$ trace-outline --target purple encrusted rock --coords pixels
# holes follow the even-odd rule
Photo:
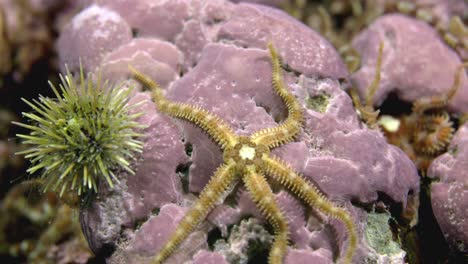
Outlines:
[[[452,140],[447,153],[443,154],[433,161],[428,171],[428,176],[438,181],[431,183],[431,201],[433,212],[446,239],[461,252],[468,252],[468,176],[466,173],[468,170],[468,124],[465,124],[457,131]]]
[[[134,103],[143,101],[146,103],[133,110],[145,113],[138,121],[146,127],[143,132],[149,136],[144,136],[144,151],[135,165],[136,171],[135,175],[121,174],[123,180],[110,190],[104,185],[100,185],[100,195],[90,209],[81,211],[81,220],[87,223],[84,230],[91,248],[95,250],[100,248],[109,243],[114,243],[123,229],[133,226],[139,219],[147,217],[155,208],[159,208],[168,203],[182,201],[182,187],[179,177],[174,169],[180,164],[188,163],[188,160],[184,152],[184,146],[180,139],[176,125],[167,117],[156,113],[154,104],[152,103],[148,94],[138,93],[131,99]]]
[[[63,30],[58,42],[58,49],[61,51],[59,55],[62,67],[67,67],[71,71],[78,71],[81,62],[83,68],[87,71],[93,71],[100,62],[105,54],[126,43],[132,39],[132,34],[131,29],[127,22],[117,13],[107,8],[96,5],[91,5],[74,17],[71,22]]]
[[[244,2],[245,3],[250,3],[267,5],[279,7],[282,5],[286,4],[289,0],[231,0],[231,2],[238,3]]]
[[[136,170],[136,175],[118,174],[119,182],[113,190],[101,184],[98,197],[89,208],[81,211],[81,221],[93,250],[98,252],[108,245],[115,247],[115,253],[107,260],[111,263],[146,263],[159,250],[182,216],[187,211],[222,161],[222,152],[209,136],[195,125],[170,118],[158,112],[149,98],[149,93],[133,80],[127,68],[127,63],[160,82],[169,100],[197,105],[219,116],[239,135],[249,135],[260,129],[276,126],[287,117],[286,107],[271,86],[271,62],[266,46],[269,41],[273,43],[288,70],[283,71],[285,82],[304,109],[305,122],[303,130],[295,141],[273,150],[271,154],[282,159],[320,188],[330,199],[347,208],[355,220],[361,241],[354,261],[359,262],[369,257],[363,234],[366,227],[366,210],[352,205],[350,201],[361,203],[377,203],[381,192],[404,207],[415,204],[419,190],[419,179],[415,167],[402,151],[386,143],[382,135],[362,125],[340,81],[348,76],[345,66],[333,46],[315,32],[279,10],[252,4],[236,4],[222,0],[209,1],[193,0],[165,1],[161,0],[117,1],[97,1],[77,17],[93,9],[105,13],[91,16],[94,20],[103,21],[100,17],[119,17],[121,22],[132,29],[133,39],[123,41],[108,49],[96,49],[112,41],[112,37],[105,39],[95,39],[94,47],[88,50],[78,49],[71,53],[65,44],[96,34],[100,27],[71,27],[61,35],[59,49],[61,62],[76,66],[86,58],[87,70],[99,72],[114,81],[124,81],[124,85],[137,87],[131,102],[146,101],[139,109],[146,114],[139,121],[146,126],[143,153],[132,166]],[[286,264],[304,262],[331,263],[347,244],[345,230],[341,222],[304,208],[299,198],[272,183],[279,206],[284,211],[290,226],[291,240],[297,249],[290,249],[285,259]],[[219,261],[224,251],[208,251],[207,232],[219,227],[222,239],[228,241],[230,225],[238,226],[245,217],[256,217],[262,229],[265,221],[240,182],[224,203],[220,203],[180,248],[168,259],[168,263]]]
[[[136,38],[128,43],[121,46],[105,55],[101,62],[102,76],[112,82],[122,81],[128,77],[128,65],[132,65],[158,82],[161,86],[166,87],[171,82],[175,80],[178,76],[178,69],[182,56],[176,46],[168,42],[162,41],[156,39]]]
[[[326,255],[330,253],[328,252],[323,252],[320,249],[312,252],[307,250],[290,249],[285,258],[285,264],[307,264],[311,263],[318,264],[329,264],[334,263],[330,260],[331,256]]]
[[[441,95],[447,92],[452,86],[456,69],[462,62],[454,50],[446,45],[435,30],[425,22],[399,14],[389,14],[379,18],[366,29],[353,39],[352,45],[361,55],[361,68],[352,75],[353,84],[363,96],[374,77],[379,45],[382,41],[384,45],[380,85],[374,98],[374,105],[380,105],[390,93],[395,93],[401,100],[412,102],[422,97]],[[462,75],[460,88],[454,98],[449,103],[448,107],[450,111],[459,112],[468,112],[468,81],[465,75]]]

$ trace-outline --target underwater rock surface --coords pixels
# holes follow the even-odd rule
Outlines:
[[[380,42],[384,44],[380,85],[374,97],[374,105],[381,105],[390,93],[394,93],[403,101],[412,102],[422,97],[445,94],[452,86],[456,69],[462,62],[456,53],[443,42],[436,31],[425,22],[399,14],[390,14],[378,18],[366,29],[353,39],[352,45],[361,56],[361,68],[352,75],[352,82],[363,96],[367,88],[374,78],[376,61]],[[448,109],[454,112],[468,112],[468,81],[465,75],[462,75],[461,84],[454,98],[449,102]]]
[[[351,78],[360,93],[365,94],[367,87],[372,81],[374,77],[379,43],[384,42],[381,78],[380,85],[374,98],[374,105],[379,105],[392,93],[396,93],[399,99],[408,102],[413,102],[420,98],[446,94],[453,84],[456,68],[463,62],[454,51],[444,43],[435,30],[426,23],[400,14],[390,14],[379,18],[353,40],[353,45],[362,56],[362,66]],[[451,142],[446,153],[442,154],[433,161],[428,169],[427,176],[435,180],[430,186],[430,197],[434,215],[447,241],[461,252],[467,252],[468,234],[468,193],[467,189],[468,153],[468,133],[466,124],[458,129]],[[468,113],[468,82],[466,74],[461,74],[460,85],[454,97],[449,102],[447,109],[456,114]],[[445,1],[440,1],[439,11],[445,10],[447,14],[452,13],[457,5],[464,5],[455,1],[450,5]]]
[[[138,121],[148,126],[144,131],[144,151],[134,164],[135,174],[119,173],[120,181],[112,190],[101,184],[98,196],[89,208],[81,210],[81,220],[87,238],[94,252],[107,252],[109,263],[144,263],[149,261],[158,251],[222,161],[222,152],[201,129],[189,123],[175,120],[157,112],[148,92],[132,80],[127,68],[128,63],[160,82],[170,100],[197,105],[216,114],[231,126],[237,134],[248,135],[260,129],[276,125],[286,118],[286,107],[271,86],[271,67],[266,45],[271,41],[278,51],[286,70],[283,71],[285,82],[304,109],[305,125],[297,140],[274,150],[272,154],[281,158],[321,189],[332,200],[346,207],[354,217],[360,237],[360,244],[354,260],[358,262],[369,257],[370,251],[363,234],[366,227],[366,210],[351,204],[370,204],[378,202],[383,194],[404,207],[414,204],[419,192],[419,179],[415,167],[402,151],[388,144],[379,132],[367,129],[359,120],[349,97],[342,88],[341,81],[348,76],[345,66],[335,49],[317,33],[280,11],[267,7],[249,4],[235,4],[223,0],[209,1],[194,0],[160,1],[100,0],[83,10],[65,29],[59,39],[60,62],[74,72],[81,61],[89,72],[101,72],[107,78],[138,87],[132,102],[146,101],[138,110],[146,114]],[[332,263],[347,244],[342,223],[305,209],[294,194],[278,189],[276,193],[277,200],[288,219],[292,241],[298,248],[288,250],[284,263]],[[219,252],[210,252],[209,231],[219,229],[221,236],[218,240],[227,238],[230,226],[239,224],[243,218],[254,216],[265,223],[243,186],[239,185],[225,201],[218,206],[169,259],[166,263],[182,263],[189,260],[195,263],[221,263],[227,258]]]
[[[466,171],[468,171],[468,124],[464,124],[457,132],[454,136],[449,147],[448,152],[442,155],[432,162],[428,172],[428,176],[439,181],[431,183],[431,202],[434,214],[445,237],[453,245],[455,245],[460,252],[468,252],[468,184]]]

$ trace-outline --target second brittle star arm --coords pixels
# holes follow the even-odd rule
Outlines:
[[[172,117],[186,120],[196,124],[200,127],[216,141],[223,149],[228,146],[233,146],[237,143],[235,134],[229,126],[220,118],[218,116],[198,107],[183,103],[173,102],[169,101],[163,94],[162,90],[158,84],[150,78],[137,70],[133,67],[129,65],[129,69],[134,76],[134,78],[144,85],[151,89],[152,97],[158,108],[158,110]]]
[[[275,158],[264,157],[263,159],[265,166],[265,171],[267,175],[271,175],[276,180],[296,194],[311,207],[331,217],[339,220],[343,222],[345,226],[348,238],[348,246],[340,262],[349,264],[352,263],[352,258],[357,246],[357,235],[355,225],[353,220],[349,213],[344,209],[335,205],[330,201],[311,183],[306,180],[292,169],[291,167],[279,159]]]
[[[272,84],[276,92],[281,98],[286,105],[288,110],[288,117],[282,124],[276,127],[263,129],[257,132],[252,135],[252,141],[258,144],[262,144],[268,146],[269,148],[278,146],[285,143],[292,141],[294,138],[301,130],[303,120],[303,116],[301,108],[298,102],[292,93],[286,88],[281,76],[281,67],[278,55],[272,44],[270,42],[268,45],[273,70],[272,75]]]
[[[375,71],[374,78],[372,82],[366,90],[365,100],[365,104],[363,106],[356,89],[352,87],[349,91],[354,104],[357,110],[360,112],[361,118],[368,126],[372,128],[376,128],[378,124],[377,123],[377,118],[379,114],[380,110],[375,110],[373,106],[373,99],[378,89],[381,78],[381,72],[383,52],[384,45],[382,41],[379,46],[378,54]]]
[[[264,176],[250,170],[243,178],[244,183],[248,191],[256,204],[269,223],[273,226],[274,230],[275,239],[270,251],[268,263],[271,264],[282,264],[287,249],[288,231],[288,227],[287,222],[284,216],[276,202],[275,197]]]
[[[425,97],[415,101],[413,104],[413,111],[419,114],[423,114],[426,110],[440,108],[446,106],[456,93],[460,86],[461,76],[464,69],[468,67],[468,62],[465,62],[457,67],[452,86],[450,88],[446,94],[435,96],[429,97]]]
[[[216,204],[232,184],[236,177],[234,171],[235,164],[231,163],[229,164],[220,166],[215,173],[209,182],[204,188],[194,206],[185,215],[179,223],[167,242],[163,246],[152,262],[152,264],[160,264],[174,252],[178,247],[206,217],[209,212],[213,209]]]

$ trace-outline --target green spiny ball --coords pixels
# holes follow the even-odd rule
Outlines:
[[[123,169],[133,174],[129,160],[133,159],[133,153],[142,151],[142,142],[137,139],[140,135],[134,131],[142,126],[134,120],[143,113],[132,114],[129,110],[137,105],[129,106],[128,101],[130,90],[120,87],[110,88],[105,81],[102,85],[99,79],[95,84],[90,78],[86,78],[81,69],[78,83],[68,71],[66,76],[61,76],[61,83],[58,90],[51,82],[51,87],[57,98],[49,98],[40,96],[38,100],[29,101],[21,99],[35,111],[30,113],[23,113],[24,117],[28,118],[30,124],[14,123],[30,130],[30,135],[18,134],[30,148],[16,154],[25,154],[26,158],[30,159],[32,166],[26,171],[31,174],[40,172],[44,191],[56,191],[62,196],[64,192],[75,191],[79,196],[91,192],[97,192],[97,186],[101,180],[105,180],[109,186],[113,188],[113,181],[116,180],[115,170]]]

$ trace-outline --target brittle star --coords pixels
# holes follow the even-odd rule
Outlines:
[[[206,217],[218,201],[238,179],[242,179],[243,183],[261,212],[274,229],[274,241],[271,247],[268,260],[269,264],[281,264],[286,253],[289,235],[288,224],[283,213],[275,200],[275,196],[264,175],[268,175],[294,193],[312,207],[333,218],[341,220],[344,224],[348,238],[348,245],[343,257],[343,263],[350,263],[357,244],[357,236],[354,223],[349,213],[344,209],[335,205],[324,196],[317,188],[283,161],[269,154],[271,149],[292,141],[302,131],[303,121],[302,109],[296,99],[288,90],[283,83],[281,73],[281,66],[277,53],[271,44],[268,44],[273,69],[272,82],[275,91],[287,106],[288,116],[285,121],[276,127],[259,130],[250,136],[239,136],[219,117],[199,107],[177,102],[172,102],[165,98],[162,90],[157,83],[130,66],[130,71],[134,74],[134,78],[151,89],[153,98],[159,111],[172,117],[182,119],[193,123],[200,127],[213,138],[223,151],[223,164],[219,166],[211,179],[201,192],[198,199],[182,219],[170,237],[153,260],[154,264],[161,263],[169,257],[188,236]]]

